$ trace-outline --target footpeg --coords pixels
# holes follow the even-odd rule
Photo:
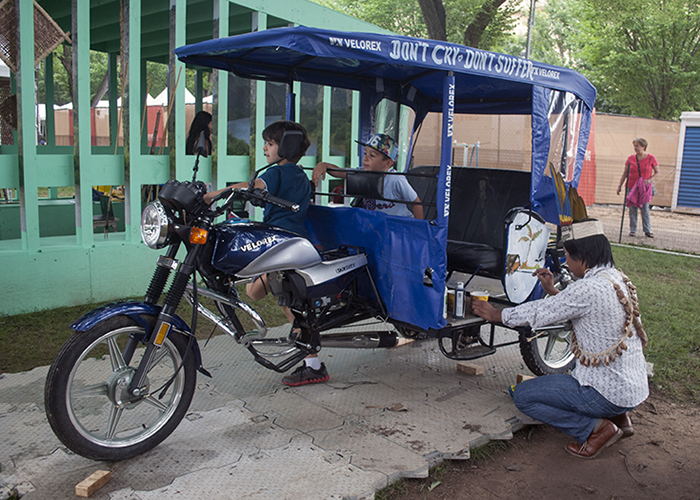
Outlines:
[[[443,345],[443,341],[442,337],[439,341],[439,346],[442,354],[451,359],[463,361],[476,359],[496,353],[496,349],[492,347],[480,345],[475,345],[460,349],[453,349],[450,351],[446,350]]]
[[[439,348],[443,355],[451,359],[462,361],[471,360],[494,354],[497,349],[492,345],[488,345],[480,338],[480,326],[471,326],[464,329],[451,331],[438,337]],[[449,350],[445,344],[447,338],[451,344]]]

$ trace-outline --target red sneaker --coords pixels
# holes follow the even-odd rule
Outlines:
[[[321,367],[319,370],[315,370],[305,365],[301,366],[289,375],[283,378],[282,381],[285,385],[292,386],[298,386],[307,384],[322,383],[329,380],[329,375],[324,363],[321,363]]]

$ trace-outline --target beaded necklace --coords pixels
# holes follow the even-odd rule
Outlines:
[[[624,293],[620,286],[605,274],[600,275],[610,281],[616,292],[618,299],[623,306],[627,314],[622,333],[621,339],[608,350],[598,353],[589,353],[580,347],[574,331],[572,340],[571,351],[581,364],[587,367],[591,365],[595,367],[603,363],[607,366],[628,349],[624,339],[633,336],[635,330],[642,342],[642,348],[647,345],[648,339],[641,322],[636,288],[628,277],[618,269],[618,271],[622,278],[628,290],[628,298]],[[590,269],[586,269],[585,274],[589,273]]]

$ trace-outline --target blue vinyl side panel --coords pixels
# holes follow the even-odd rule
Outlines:
[[[446,272],[446,227],[435,226],[425,221],[402,217],[388,216],[380,212],[348,207],[331,208],[311,205],[308,212],[307,223],[311,241],[326,250],[334,249],[341,245],[365,247],[371,272],[390,317],[426,330],[430,328],[438,329],[447,325],[443,317],[444,295]],[[423,277],[427,267],[432,270],[432,287],[425,285]]]

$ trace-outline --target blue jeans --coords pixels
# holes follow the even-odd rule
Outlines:
[[[645,234],[651,234],[650,215],[650,210],[649,203],[645,203],[640,209],[642,217],[642,222],[643,230]],[[634,206],[629,206],[630,232],[632,233],[636,233],[637,227],[637,223],[638,219],[637,214],[638,208]]]
[[[557,429],[575,438],[579,443],[583,443],[590,435],[598,419],[603,418],[610,418],[634,409],[619,407],[611,403],[594,388],[587,386],[582,386],[570,375],[547,375],[525,381],[517,385],[512,393],[514,403],[520,411],[532,418],[551,425]]]

